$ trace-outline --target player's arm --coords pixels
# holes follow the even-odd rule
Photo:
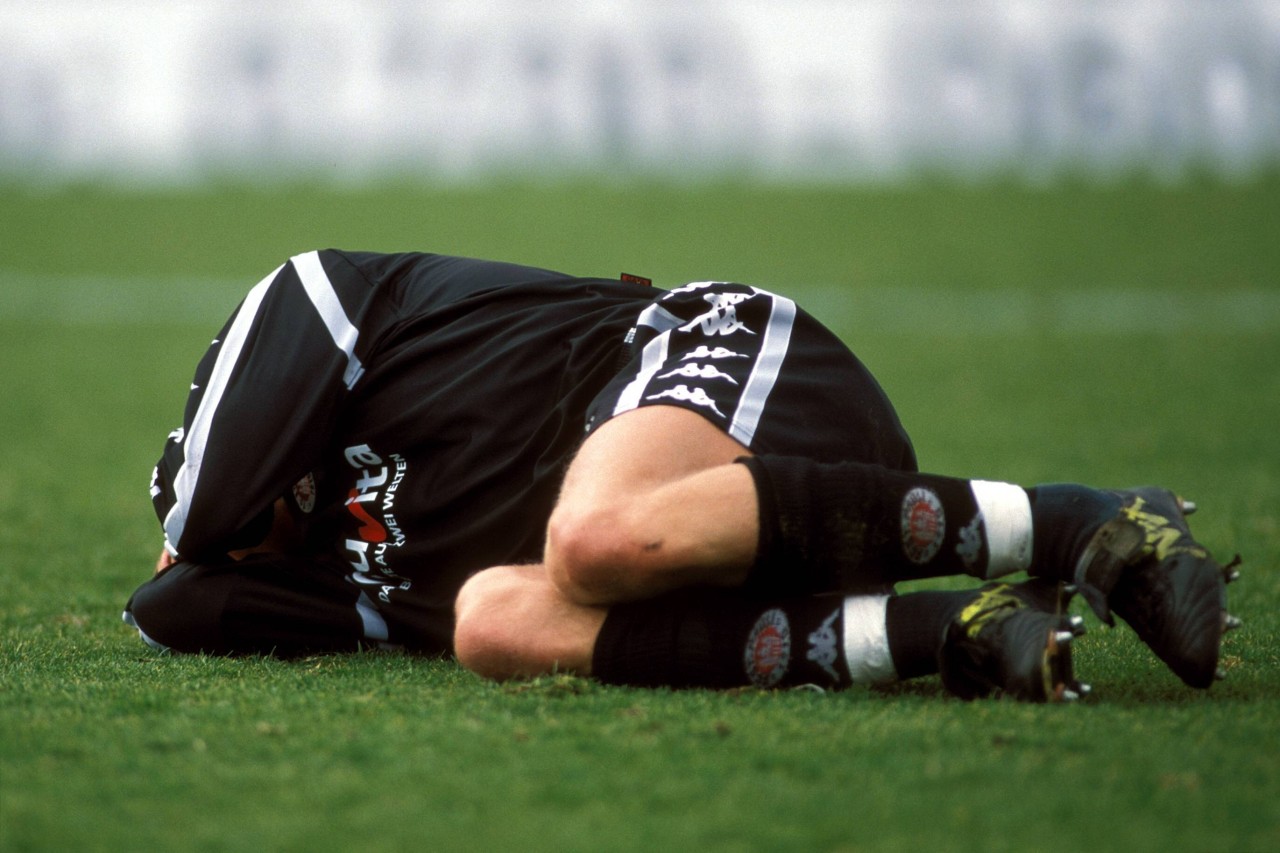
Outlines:
[[[276,528],[275,500],[314,467],[329,440],[342,403],[363,372],[359,354],[363,341],[349,317],[356,316],[371,293],[368,283],[354,273],[341,255],[326,252],[298,255],[254,287],[197,366],[181,428],[171,433],[152,480],[151,493],[170,557],[200,558],[258,548]]]
[[[238,561],[251,554],[260,553],[290,553],[300,548],[302,544],[302,535],[292,514],[289,510],[284,498],[277,500],[274,506],[274,522],[265,539],[256,546],[230,551],[229,556]],[[167,548],[162,548],[153,570],[157,574],[175,563],[176,559]]]

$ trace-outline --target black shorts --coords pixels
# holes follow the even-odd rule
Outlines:
[[[594,400],[587,412],[588,433],[616,415],[644,406],[673,405],[698,413],[755,453],[803,456],[819,461],[857,461],[905,470],[916,470],[915,454],[901,422],[877,380],[841,340],[791,300],[750,286],[700,281],[669,292],[644,310],[631,334],[629,361]]]

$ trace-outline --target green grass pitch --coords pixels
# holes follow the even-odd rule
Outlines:
[[[238,186],[151,191],[3,186],[0,217],[0,850],[700,850],[1276,850],[1280,839],[1280,176],[1237,185],[1197,180],[1177,189],[1137,182],[1040,188],[924,184],[883,189],[509,183],[470,188]],[[428,250],[510,259],[588,274],[642,273],[669,287],[690,279],[735,279],[788,292],[828,321],[869,363],[896,402],[927,470],[1029,483],[1075,479],[1102,485],[1166,484],[1197,500],[1196,535],[1222,557],[1242,552],[1244,579],[1229,592],[1246,626],[1225,641],[1227,679],[1205,694],[1184,689],[1125,629],[1107,630],[1090,616],[1076,659],[1095,695],[1070,708],[950,700],[933,678],[891,689],[836,694],[614,690],[567,677],[504,686],[482,682],[450,663],[388,654],[282,661],[164,657],[151,653],[118,621],[123,600],[147,575],[159,542],[146,491],[151,464],[178,417],[193,364],[240,294],[291,253],[324,246]]]

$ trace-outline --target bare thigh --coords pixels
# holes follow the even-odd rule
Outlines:
[[[586,441],[567,472],[562,492],[549,526],[545,563],[550,579],[573,601],[586,604],[605,604],[648,597],[676,588],[697,584],[736,586],[743,582],[755,558],[758,535],[758,512],[754,484],[746,468],[733,462],[749,451],[698,414],[672,406],[648,406],[624,413],[601,426]]]

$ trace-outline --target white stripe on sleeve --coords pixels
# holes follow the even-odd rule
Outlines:
[[[291,260],[307,294],[329,332],[336,346],[347,356],[348,364],[343,380],[348,389],[352,388],[365,371],[354,351],[359,332],[347,316],[316,251],[294,256]]]
[[[221,342],[219,352],[197,410],[183,440],[183,463],[174,478],[175,503],[165,518],[163,525],[167,541],[173,549],[179,548],[187,517],[196,489],[213,419],[267,291],[282,269],[282,265],[259,282],[244,299],[234,320]]]

